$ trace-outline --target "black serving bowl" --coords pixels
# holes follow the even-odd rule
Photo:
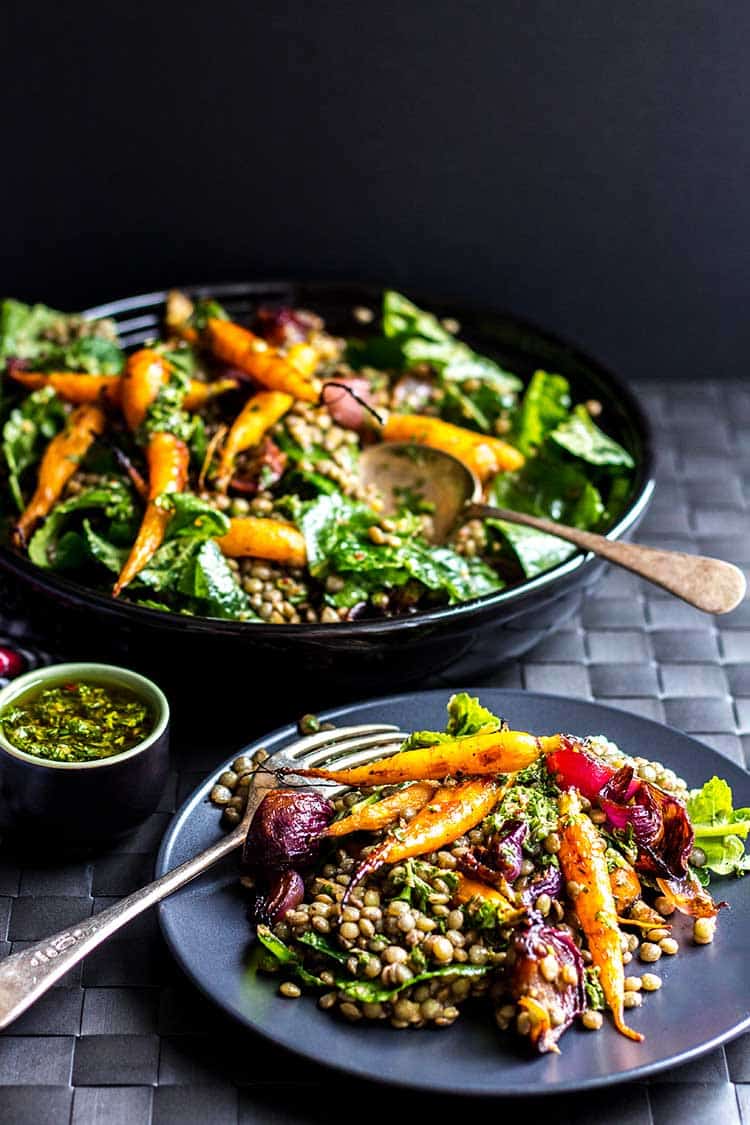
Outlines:
[[[130,670],[106,664],[83,662],[45,666],[20,676],[0,690],[0,712],[31,690],[64,682],[82,680],[129,688],[149,705],[153,718],[151,731],[139,744],[119,754],[86,762],[63,762],[32,756],[15,747],[0,729],[0,835],[22,843],[26,841],[42,849],[52,849],[51,854],[110,843],[132,830],[154,811],[160,800],[169,770],[169,705],[162,691],[150,680]]]
[[[316,709],[333,700],[402,688],[445,670],[466,682],[487,673],[495,666],[514,659],[575,613],[589,588],[602,576],[606,565],[591,555],[577,554],[555,569],[510,589],[467,602],[398,619],[355,621],[337,624],[271,625],[179,616],[134,606],[40,569],[10,548],[0,548],[0,573],[4,580],[6,604],[67,657],[123,660],[172,687],[184,710],[195,716],[220,706],[223,717],[263,713],[264,720],[291,710]],[[459,318],[463,340],[527,378],[539,367],[566,375],[576,400],[598,399],[603,405],[602,426],[628,449],[637,463],[628,507],[608,535],[614,539],[629,536],[647,507],[653,490],[650,424],[629,388],[592,358],[544,331],[510,316],[416,293],[417,302],[440,315]],[[345,336],[363,332],[351,314],[356,306],[380,307],[381,286],[347,283],[273,282],[190,287],[192,297],[214,295],[239,319],[261,304],[302,306],[320,313],[332,332]],[[123,342],[131,347],[157,334],[162,320],[165,292],[158,292],[115,301],[87,311],[89,316],[115,318]]]

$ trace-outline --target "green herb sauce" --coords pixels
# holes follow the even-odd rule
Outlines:
[[[131,749],[147,737],[153,727],[153,716],[149,707],[136,693],[125,687],[83,680],[36,688],[14,702],[0,714],[0,723],[5,736],[17,749],[34,756],[62,762],[83,762],[110,757]]]

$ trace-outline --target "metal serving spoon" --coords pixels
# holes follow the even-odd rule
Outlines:
[[[433,542],[443,543],[456,526],[473,518],[489,517],[527,526],[569,542],[626,569],[667,590],[698,609],[711,614],[727,614],[741,602],[747,589],[744,573],[733,564],[710,557],[661,550],[609,539],[602,535],[570,527],[550,520],[481,503],[481,485],[472,472],[453,456],[426,446],[402,443],[379,443],[368,448],[359,459],[359,476],[363,484],[373,486],[380,492],[385,515],[396,513],[410,493],[433,505]]]

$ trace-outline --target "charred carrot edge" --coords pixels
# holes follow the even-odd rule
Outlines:
[[[307,559],[305,540],[301,532],[291,525],[278,520],[252,517],[240,517],[231,519],[229,532],[216,540],[223,554],[230,558],[252,557],[281,562],[294,567],[303,567]]]
[[[559,802],[560,813],[559,832],[561,846],[557,856],[566,882],[578,884],[580,890],[573,900],[575,912],[587,941],[593,964],[599,971],[601,985],[617,1029],[625,1036],[635,1041],[641,1041],[644,1037],[624,1023],[624,971],[616,906],[611,887],[603,842],[592,822],[581,811],[579,795],[575,789],[562,792]]]
[[[266,388],[287,393],[298,399],[311,402],[318,401],[319,387],[315,381],[305,376],[296,365],[292,363],[264,340],[245,328],[232,322],[210,317],[207,322],[207,339],[210,349],[216,357],[246,372]]]
[[[389,826],[397,821],[403,816],[417,812],[425,805],[435,791],[436,783],[428,782],[417,782],[373,804],[368,805],[331,824],[323,835],[338,837],[361,831],[376,831]]]
[[[164,432],[155,432],[150,439],[147,451],[147,460],[149,472],[149,491],[146,509],[137,537],[113,589],[113,596],[117,596],[136,576],[144,568],[163,541],[165,532],[172,513],[159,505],[158,498],[166,493],[180,492],[184,489],[187,478],[189,451],[185,443],[171,434]]]
[[[493,778],[475,777],[454,786],[441,786],[423,807],[399,833],[388,836],[367,858],[354,873],[345,893],[343,903],[361,880],[385,863],[392,863],[438,850],[447,846],[474,827],[492,811],[503,793],[505,786]]]
[[[103,432],[106,424],[106,418],[101,408],[91,404],[85,404],[76,408],[71,414],[65,429],[50,441],[41,460],[35,493],[14,528],[14,539],[18,546],[25,545],[30,531],[35,524],[46,516],[61,495],[67,483],[77,470],[80,462],[97,436]]]
[[[230,428],[221,455],[215,483],[218,491],[225,492],[232,474],[234,459],[239,453],[258,444],[269,429],[284,416],[294,403],[293,397],[285,392],[275,391],[262,391],[254,395],[247,401]]]
[[[610,883],[617,911],[621,913],[628,908],[641,896],[641,886],[639,878],[634,868],[629,864],[625,866],[616,866],[610,873]]]
[[[522,453],[504,441],[474,432],[430,416],[405,414],[390,414],[382,429],[383,439],[388,442],[412,442],[440,450],[453,456],[464,464],[482,483],[501,471],[519,469],[524,463],[525,459]]]
[[[511,731],[499,731],[457,739],[430,747],[400,752],[370,764],[345,770],[328,770],[316,768],[295,771],[298,775],[321,778],[352,786],[368,786],[426,779],[440,779],[453,775],[491,775],[517,772],[530,764],[540,756],[539,740],[527,732]]]

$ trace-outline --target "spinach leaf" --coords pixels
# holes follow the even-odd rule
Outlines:
[[[520,380],[491,359],[474,352],[469,346],[448,332],[434,315],[420,309],[403,295],[387,289],[383,294],[382,336],[350,344],[348,357],[354,366],[368,365],[387,370],[406,370],[422,364],[429,365],[436,373],[442,385],[448,407],[478,428],[487,431],[501,411],[512,406],[522,385]]]
[[[206,540],[224,535],[229,530],[230,522],[228,517],[193,493],[167,493],[160,498],[159,505],[172,512],[166,535],[167,539],[189,536],[201,540]]]
[[[138,575],[134,583],[135,588],[144,585],[158,592],[180,595],[188,599],[191,605],[198,604],[202,614],[221,618],[248,620],[256,618],[248,603],[247,596],[240,586],[217,544],[211,539],[203,539],[193,536],[178,536],[164,543],[154,554],[148,564]]]
[[[527,461],[522,469],[512,473],[499,474],[491,484],[490,493],[493,504],[517,511],[548,518],[584,529],[594,529],[599,525],[604,514],[604,507],[598,490],[577,465],[538,457]],[[486,521],[489,526],[498,530],[516,557],[526,577],[533,577],[569,559],[578,550],[574,545],[535,529],[492,518]]]
[[[67,539],[67,550],[64,545],[64,539],[75,532],[69,526],[71,519],[79,513],[101,511],[104,518],[125,532],[134,534],[136,513],[132,494],[123,482],[114,480],[104,486],[88,489],[54,506],[47,518],[30,540],[28,549],[29,557],[36,565],[44,568],[63,569],[76,565],[70,551],[71,540]],[[95,558],[88,535],[81,542]]]
[[[732,790],[726,781],[714,776],[700,789],[692,790],[687,802],[687,811],[695,833],[695,845],[703,850],[706,856],[705,867],[720,875],[736,874],[741,876],[750,869],[750,857],[745,852],[745,840],[750,830],[750,808],[733,809]]]
[[[585,406],[581,404],[575,407],[571,415],[551,432],[550,439],[561,448],[591,465],[599,466],[633,468],[634,462],[630,454],[620,445],[601,430],[594,422]]]
[[[115,342],[116,328],[111,320],[87,321],[79,314],[66,314],[41,304],[29,305],[7,298],[0,307],[0,367],[10,357],[29,360],[39,369],[64,368],[70,370],[82,370],[94,373],[119,373],[123,365],[123,353]]]
[[[2,449],[9,475],[10,491],[20,512],[25,507],[21,487],[21,479],[26,469],[40,460],[47,444],[64,426],[67,417],[63,404],[51,387],[45,387],[27,396],[19,406],[12,410],[2,429]]]
[[[92,527],[90,520],[86,519],[83,522],[83,531],[85,543],[90,557],[104,566],[116,576],[120,573],[130,553],[130,549],[126,547],[120,547],[95,532]]]
[[[272,956],[276,964],[295,974],[303,983],[313,987],[333,987],[351,999],[365,1003],[385,1002],[406,988],[437,977],[460,977],[479,978],[494,970],[493,966],[464,963],[447,965],[420,973],[402,983],[389,987],[381,985],[377,980],[359,980],[348,977],[336,977],[332,985],[328,985],[318,977],[306,970],[299,955],[276,936],[267,926],[259,925],[256,932],[259,941]],[[300,942],[314,948],[318,952],[338,962],[340,959],[337,952],[326,943],[309,940],[310,935],[306,935]]]
[[[515,417],[513,430],[516,444],[525,455],[532,455],[542,444],[547,435],[561,423],[567,419],[571,404],[568,381],[564,377],[539,370],[535,372],[526,390]]]
[[[125,358],[123,350],[112,339],[96,336],[83,336],[66,345],[52,348],[46,355],[40,365],[43,369],[54,370],[65,370],[95,374],[120,374],[124,367]]]
[[[491,569],[478,558],[465,559],[447,547],[433,547],[416,538],[402,537],[395,543],[375,544],[369,537],[369,528],[378,523],[377,516],[365,506],[336,493],[319,497],[308,505],[300,521],[307,548],[309,571],[318,578],[335,573],[345,578],[347,595],[361,602],[363,597],[390,587],[400,587],[415,578],[428,589],[445,593],[450,603],[464,600],[502,588],[502,582]]]

